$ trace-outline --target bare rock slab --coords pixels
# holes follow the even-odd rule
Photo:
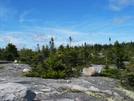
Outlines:
[[[6,83],[4,84],[0,84],[0,101],[33,101],[33,100],[35,97],[36,96],[35,93],[34,93],[25,86],[17,83]]]

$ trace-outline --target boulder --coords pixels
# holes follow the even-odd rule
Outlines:
[[[93,67],[85,68],[83,68],[83,73],[82,71],[83,75],[87,76],[85,75],[89,76],[98,75],[102,72],[104,66],[102,65],[94,65]]]
[[[14,63],[18,63],[18,60],[14,60]]]
[[[90,76],[95,75],[95,70],[92,68],[83,68],[83,75],[85,75]]]
[[[34,93],[29,89],[27,87],[17,83],[7,83],[3,84],[0,84],[0,101],[33,101],[33,100],[35,97],[36,96],[35,93]]]
[[[31,70],[26,68],[22,71],[25,73],[27,73]]]

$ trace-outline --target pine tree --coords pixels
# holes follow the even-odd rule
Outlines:
[[[125,55],[125,51],[122,47],[121,43],[120,45],[118,41],[116,41],[114,45],[114,48],[112,49],[114,53],[115,61],[116,59],[116,64],[118,69],[123,69],[124,67],[123,59]]]
[[[7,61],[8,60],[15,60],[18,56],[19,58],[19,56],[16,46],[11,43],[10,43],[6,46],[4,54]]]

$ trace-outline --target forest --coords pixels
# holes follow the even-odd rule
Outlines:
[[[71,46],[72,40],[70,36],[69,39],[70,43],[65,46],[61,45],[57,48],[56,48],[54,43],[54,39],[52,37],[49,43],[49,47],[48,45],[39,46],[41,45],[37,44],[37,49],[38,50],[34,51],[31,49],[22,48],[21,50],[17,50],[16,46],[11,43],[10,43],[5,47],[7,48],[0,48],[0,60],[5,60],[12,61],[16,60],[21,61],[21,63],[29,64],[31,67],[31,71],[28,73],[24,75],[28,77],[33,77],[50,78],[59,79],[63,78],[63,79],[71,77],[79,77],[83,68],[87,68],[91,66],[91,64],[101,64],[105,65],[104,69],[106,69],[99,75],[109,77],[116,79],[120,79],[120,83],[123,87],[127,89],[134,90],[134,42],[130,42],[124,43],[126,42],[119,43],[117,40],[113,45],[111,44],[103,44],[105,45],[97,44],[91,45],[86,43],[86,42],[80,46]],[[125,65],[124,61],[127,61],[131,63],[126,65]],[[116,69],[114,68],[110,68],[110,66],[115,66],[118,68]]]

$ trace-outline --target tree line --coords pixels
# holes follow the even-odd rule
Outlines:
[[[81,73],[79,72],[81,68],[78,67],[84,67],[87,63],[89,67],[90,64],[102,64],[106,65],[106,69],[108,69],[109,65],[114,65],[117,67],[117,71],[118,70],[122,69],[128,71],[130,70],[126,70],[126,65],[125,67],[124,61],[129,61],[131,62],[131,66],[128,67],[134,67],[134,61],[132,57],[134,57],[134,42],[130,42],[126,43],[125,42],[119,43],[117,40],[113,45],[111,44],[103,44],[105,45],[98,44],[90,45],[92,44],[87,44],[86,42],[80,46],[71,46],[71,43],[73,39],[70,36],[69,38],[70,44],[68,44],[65,46],[61,45],[57,48],[55,47],[54,40],[52,37],[48,45],[44,45],[40,47],[39,43],[38,45],[37,43],[37,49],[38,50],[34,51],[31,49],[22,48],[21,50],[17,50],[16,46],[11,43],[10,43],[5,47],[7,48],[0,48],[0,60],[8,60],[12,61],[16,59],[22,62],[22,63],[26,63],[30,65],[32,68],[30,73],[26,74],[26,76],[32,76],[36,77],[38,76],[44,78],[55,78],[55,79],[68,77],[73,76],[74,76],[74,68],[78,71],[77,72],[75,75],[79,75]],[[103,76],[111,76],[110,74],[106,74],[110,69],[105,73],[102,73]],[[131,79],[134,80],[133,75]]]

